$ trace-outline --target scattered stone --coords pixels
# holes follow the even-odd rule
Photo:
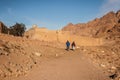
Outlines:
[[[115,54],[115,52],[112,52],[112,54]]]
[[[10,52],[14,52],[14,49],[10,49]]]
[[[56,54],[54,55],[57,57],[60,55]]]
[[[101,51],[103,53],[106,51]]]
[[[20,75],[21,74],[16,74],[15,77],[19,77]]]
[[[4,66],[5,68],[8,72],[12,73],[12,70],[8,67],[5,65]]]
[[[38,57],[42,56],[42,53],[35,52],[34,55],[38,56]]]
[[[10,54],[7,52],[5,52],[4,55],[8,56]]]
[[[26,71],[30,70],[29,69],[28,66],[25,70]]]
[[[88,50],[84,49],[82,50],[85,52]]]
[[[99,65],[104,68],[106,67],[106,65],[102,64]]]
[[[111,69],[115,70],[118,69],[114,66],[112,66]]]
[[[77,46],[76,49],[77,49],[81,48]]]
[[[114,79],[118,76],[117,75],[116,73],[111,75],[110,74],[109,78]]]
[[[26,55],[27,53],[23,51],[22,50],[22,55]]]

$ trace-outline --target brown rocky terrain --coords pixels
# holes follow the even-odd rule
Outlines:
[[[120,53],[119,49],[120,51],[120,45],[119,47],[120,43],[120,11],[115,12],[111,12],[107,14],[100,18],[96,18],[96,19],[87,23],[77,24],[75,24],[75,25],[71,23],[66,26],[61,30],[65,31],[69,31],[73,34],[80,36],[84,36],[100,38],[104,39],[102,40],[104,44],[102,46],[96,47],[86,47],[85,49],[85,53],[86,51],[89,57],[90,55],[93,60],[94,58],[94,61],[100,65],[105,69],[107,69],[107,71],[111,73],[115,73],[119,74],[120,72],[119,63]],[[92,50],[94,51],[91,51]]]
[[[45,79],[54,80],[52,79],[57,80],[79,80],[79,79],[86,80],[109,80],[109,75],[108,73],[104,73],[100,67],[91,61],[89,57],[85,55],[85,48],[81,46],[82,47],[78,48],[74,51],[70,50],[71,51],[66,51],[65,49],[65,45],[62,43],[58,43],[43,41],[38,40],[30,39],[19,37],[9,36],[11,35],[0,34],[0,80],[32,80],[30,79],[39,80],[43,80]],[[87,66],[89,67],[86,67]]]
[[[17,37],[10,35],[0,33],[0,80],[82,80],[120,80],[120,11],[116,12],[111,12],[100,18],[94,20],[87,23],[79,24],[75,24],[75,25],[71,23],[65,27],[61,30],[49,30],[45,28],[39,28],[36,26],[33,27],[25,33],[24,37]],[[75,41],[77,46],[75,51],[70,50],[68,51],[65,50],[66,46],[65,45],[66,40],[69,40],[70,42]],[[5,25],[2,23],[0,23],[0,27]]]
[[[65,31],[69,31],[73,34],[79,35],[82,36],[97,37],[102,37],[107,35],[107,32],[109,32],[109,30],[113,28],[115,25],[119,25],[120,21],[120,11],[117,11],[116,13],[112,11],[112,12],[107,13],[107,14],[100,18],[97,18],[93,20],[88,22],[89,23],[83,23],[73,24],[71,23],[66,26],[61,30]]]
[[[99,65],[105,69],[107,69],[107,72],[112,73],[120,74],[118,73],[120,73],[119,60],[120,53],[119,49],[120,51],[120,45],[119,47],[120,43],[120,11],[116,12],[115,14],[115,12],[111,12],[100,18],[98,18],[94,20],[87,23],[81,24],[74,24],[76,25],[71,24],[71,23],[66,26],[61,30],[65,31],[69,31],[73,34],[79,35],[82,36],[94,37],[98,38],[102,38],[104,40],[102,40],[104,44],[102,46],[96,47],[87,47],[85,48],[85,52],[87,52],[88,56],[92,56],[90,57],[96,62],[94,63],[99,63]],[[117,78],[116,80],[118,80]],[[94,51],[91,51],[92,50]]]
[[[17,77],[21,75],[26,75],[31,69],[38,64],[40,60],[38,59],[42,56],[43,57],[47,57],[56,56],[58,51],[52,49],[57,48],[57,43],[55,46],[54,43],[43,42],[36,40],[29,40],[25,38],[10,36],[11,35],[0,34],[0,65],[1,63],[0,68],[0,80],[5,80],[3,79],[12,80],[10,77]],[[48,52],[49,50],[49,54]],[[57,51],[55,52],[53,51]],[[52,47],[49,47],[50,46]],[[52,53],[53,52],[55,53]]]

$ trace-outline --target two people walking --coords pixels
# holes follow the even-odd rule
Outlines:
[[[66,50],[69,50],[70,48],[70,43],[67,39],[66,44]],[[76,45],[74,41],[73,41],[71,45],[72,50],[75,50]]]

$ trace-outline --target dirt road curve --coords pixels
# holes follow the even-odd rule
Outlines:
[[[33,70],[33,71],[30,72],[27,76],[23,77],[19,77],[19,79],[14,79],[17,80],[109,80],[109,77],[108,79],[107,75],[104,74],[101,69],[97,68],[98,67],[94,65],[90,60],[85,58],[83,55],[74,53],[75,54],[68,55],[70,56],[66,55],[68,56],[63,56],[59,58],[52,59],[41,62],[38,68]]]

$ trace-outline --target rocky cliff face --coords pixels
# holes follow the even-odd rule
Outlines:
[[[0,33],[7,33],[7,28],[4,24],[4,23],[0,21]]]
[[[79,35],[82,36],[97,37],[101,37],[106,36],[110,29],[111,29],[116,26],[120,24],[120,11],[116,12],[117,13],[113,12],[110,12],[102,17],[101,18],[97,18],[93,20],[88,22],[89,23],[84,23],[80,24],[82,23],[74,24],[71,23],[66,26],[61,30],[65,31],[69,31],[73,34]]]
[[[0,34],[2,31],[2,29],[4,25],[1,21],[0,23]]]

